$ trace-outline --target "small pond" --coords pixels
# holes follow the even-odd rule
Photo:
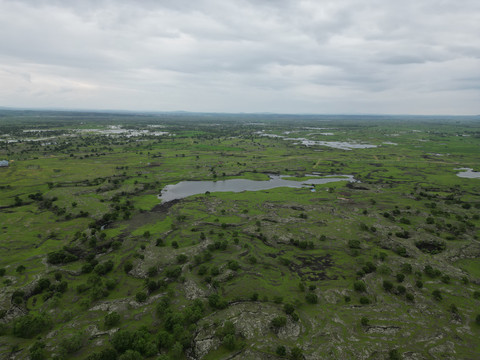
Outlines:
[[[462,178],[476,178],[480,179],[480,172],[476,171],[472,171],[474,170],[470,168],[460,168],[454,170],[464,170],[461,172],[457,173],[457,177],[458,176]]]
[[[173,200],[187,197],[192,195],[203,194],[207,192],[231,192],[254,191],[267,190],[280,187],[290,187],[295,188],[308,187],[317,184],[323,184],[333,182],[342,181],[357,182],[352,175],[332,175],[327,177],[311,179],[300,181],[288,180],[288,176],[276,175],[269,175],[271,180],[263,181],[257,181],[245,179],[233,179],[218,181],[183,181],[173,185],[168,185],[163,188],[159,197],[164,202],[168,202]]]

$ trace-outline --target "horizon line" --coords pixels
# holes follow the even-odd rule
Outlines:
[[[236,112],[214,111],[201,111],[179,110],[136,110],[114,109],[82,108],[43,107],[20,107],[0,106],[0,111],[42,111],[65,112],[70,112],[85,113],[89,112],[106,113],[112,113],[147,114],[196,114],[241,115],[270,115],[293,116],[374,116],[411,117],[415,116],[420,117],[480,117],[480,114],[427,114],[401,113],[297,113],[260,111],[256,112]]]

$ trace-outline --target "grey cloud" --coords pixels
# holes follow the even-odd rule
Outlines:
[[[449,87],[460,92],[452,97],[450,109],[455,108],[455,101],[462,104],[458,111],[479,112],[479,105],[473,101],[466,108],[460,84],[473,91],[478,88],[480,74],[479,1],[462,1],[408,0],[401,2],[378,0],[341,0],[333,1],[299,0],[199,0],[194,2],[185,0],[96,0],[75,1],[45,0],[0,0],[0,67],[9,70],[0,73],[0,81],[8,82],[14,90],[0,89],[0,105],[45,101],[53,107],[64,101],[81,106],[144,108],[161,110],[280,111],[305,108],[323,110],[328,103],[329,112],[347,112],[372,105],[371,112],[390,106],[393,112],[403,109],[407,113],[412,91],[418,90],[415,108],[421,109],[421,97],[426,97],[423,112],[436,112],[428,95]],[[350,104],[352,92],[357,96],[357,104],[349,110],[342,101]],[[14,74],[30,74],[31,83],[27,82]]]
[[[395,56],[390,56],[384,59],[383,62],[386,63],[395,65],[400,64],[421,64],[425,62],[426,60],[420,57],[412,55],[399,55]]]

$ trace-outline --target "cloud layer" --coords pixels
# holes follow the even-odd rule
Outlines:
[[[0,0],[0,106],[84,108],[88,109],[173,110],[235,112],[342,113],[476,114],[480,113],[480,3],[476,0],[406,0],[401,2],[380,0],[198,0],[194,1],[180,0],[81,0]]]

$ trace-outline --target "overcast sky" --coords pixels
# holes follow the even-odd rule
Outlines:
[[[480,114],[480,0],[149,0],[0,0],[0,106],[175,111],[313,113],[460,114]]]

